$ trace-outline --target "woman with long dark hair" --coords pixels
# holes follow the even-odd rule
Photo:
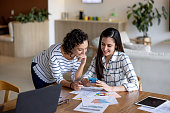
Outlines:
[[[131,62],[129,58],[124,52],[119,31],[113,28],[107,28],[101,33],[99,43],[97,54],[93,59],[89,68],[87,72],[85,73],[82,81],[85,86],[90,86],[88,78],[95,77],[97,77],[98,81],[97,80],[95,85],[96,85],[102,88],[107,91],[127,91],[138,90],[139,86],[138,84],[138,80]]]
[[[81,77],[84,67],[86,63],[86,53],[88,45],[88,35],[81,30],[79,29],[75,29],[68,33],[64,39],[62,44],[55,44],[51,46],[46,50],[45,50],[38,55],[33,58],[31,68],[32,77],[34,85],[36,89],[40,88],[45,87],[52,84],[61,84],[64,86],[69,87],[75,90],[80,90],[82,86],[80,83],[81,82],[74,82],[77,80]],[[72,71],[71,75],[70,75],[73,82],[70,82],[64,79],[63,76],[64,72],[65,73],[70,71]]]

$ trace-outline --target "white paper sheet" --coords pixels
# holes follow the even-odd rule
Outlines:
[[[81,103],[73,110],[78,111],[85,112],[98,113],[103,113],[108,106],[107,104],[103,105],[91,106],[85,106]]]
[[[102,91],[102,89],[97,87],[84,87],[79,91],[73,91],[69,93],[76,94],[78,94],[72,99],[81,100],[82,97],[85,96],[110,96],[111,97],[112,96],[118,98],[122,97],[121,96],[115,92],[112,92]]]
[[[84,106],[95,105],[93,106],[97,105],[101,105],[108,104],[109,105],[118,104],[118,102],[115,97],[111,96],[113,97],[105,96],[93,96],[89,97],[86,96],[82,97],[82,102]]]
[[[117,100],[116,99],[116,98],[120,98],[121,96],[115,92],[107,92],[102,90],[101,88],[97,87],[84,87],[79,91],[73,91],[69,93],[76,94],[78,94],[72,99],[81,100],[82,100],[82,104],[81,102],[74,110],[76,111],[89,112],[96,113],[100,113],[104,112],[105,109],[110,105],[114,104],[118,104]]]
[[[143,106],[136,108],[138,109],[149,112],[153,112],[154,110],[154,108]]]
[[[83,86],[80,91],[72,91],[69,93],[75,94],[79,94],[80,92],[87,91],[97,92],[102,90],[102,88],[96,87],[90,86],[92,87],[85,87]]]
[[[168,101],[155,108],[148,107],[144,106],[139,107],[138,109],[149,112],[156,113],[170,113],[170,101]]]
[[[168,101],[162,104],[156,108],[154,110],[152,113],[170,113],[170,101]]]
[[[80,93],[76,95],[73,99],[77,100],[81,100],[83,96],[84,98],[86,96],[87,97],[93,96],[97,93],[96,92],[88,91],[80,91],[82,92],[78,92]]]
[[[112,96],[116,98],[120,98],[121,96],[115,92],[110,92],[104,91],[100,91],[96,93],[96,96],[108,96],[112,97]]]

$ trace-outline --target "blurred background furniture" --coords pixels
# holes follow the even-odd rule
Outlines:
[[[138,44],[142,44],[151,46],[151,38],[149,37],[145,38],[141,38],[143,39],[137,38],[131,39],[129,40],[133,41]]]
[[[24,57],[30,57],[34,56],[49,47],[49,25],[48,21],[42,22],[24,23],[14,22],[14,21],[8,23],[9,33],[10,34],[0,35],[0,55],[7,56]],[[15,41],[14,39],[15,37]]]
[[[89,44],[91,45],[92,40],[100,35],[102,31],[109,27],[113,27],[119,30],[120,31],[125,31],[126,29],[126,21],[122,20],[117,20],[116,22],[116,20],[111,22],[105,21],[92,21],[88,20],[90,21],[78,20],[74,19],[72,20],[55,20],[55,41],[56,43],[60,43],[62,42],[64,37],[65,37],[67,33],[76,28],[78,28],[82,30],[86,33],[88,34],[88,36]]]
[[[4,34],[0,35],[0,55],[9,56],[14,56],[14,32],[13,23],[11,22],[9,22],[7,26],[6,24],[8,30],[8,34]]]
[[[139,84],[139,91],[142,91],[142,87],[141,78],[138,76],[137,76]]]
[[[158,92],[162,94],[166,94],[169,95],[170,93],[170,81],[169,83],[170,77],[170,68],[169,70],[170,64],[170,53],[156,52],[151,52],[141,51],[135,50],[125,49],[125,52],[130,58],[134,67],[135,71],[137,75],[140,75],[143,88],[143,91]]]
[[[20,91],[20,89],[16,86],[7,82],[0,80],[0,90],[5,90],[4,103],[6,103],[9,99],[10,95],[10,91],[16,92],[19,93]]]
[[[14,22],[14,39],[15,37],[14,46],[14,53],[15,57],[31,57],[36,55],[42,51],[48,48],[49,46],[49,22],[47,21],[43,22],[34,22],[26,23]]]

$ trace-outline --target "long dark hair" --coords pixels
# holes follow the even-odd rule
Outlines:
[[[103,53],[101,49],[101,44],[102,38],[106,38],[110,37],[108,38],[113,38],[113,39],[115,42],[115,50],[119,51],[124,52],[124,49],[123,48],[121,39],[120,34],[118,30],[114,28],[108,28],[106,29],[101,33],[99,42],[97,54],[96,58],[95,71],[97,75],[97,77],[100,81],[103,76],[103,69],[104,67],[102,61]]]
[[[67,33],[66,37],[64,38],[62,46],[64,51],[64,53],[68,54],[72,54],[72,49],[78,45],[82,44],[84,41],[88,40],[88,35],[85,33],[80,29],[73,29],[71,32]]]

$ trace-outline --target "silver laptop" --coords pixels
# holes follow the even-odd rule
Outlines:
[[[16,110],[15,113],[53,113],[55,112],[57,108],[58,102],[60,95],[62,85],[54,85],[52,86],[51,86],[30,91],[24,92],[19,94],[18,97],[16,106]]]

